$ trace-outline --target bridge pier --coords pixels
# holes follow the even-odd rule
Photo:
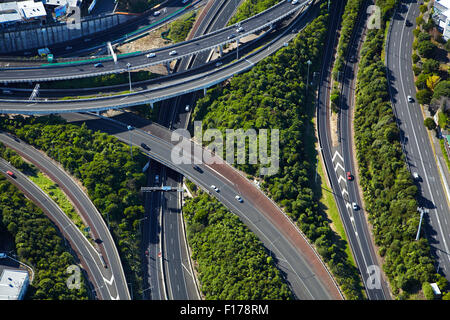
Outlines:
[[[204,88],[203,91],[205,97],[207,93],[207,88]]]
[[[223,55],[223,45],[219,45],[218,47],[219,49],[219,54],[221,58]]]
[[[170,62],[169,61],[165,63],[165,64],[167,71],[168,74],[171,74]]]

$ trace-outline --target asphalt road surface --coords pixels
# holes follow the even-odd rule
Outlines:
[[[306,5],[309,0],[305,0],[295,5],[284,1],[260,14],[241,22],[244,31],[240,33],[236,33],[235,26],[231,26],[189,41],[179,43],[172,46],[162,48],[155,50],[156,56],[152,58],[147,58],[145,54],[134,55],[118,59],[117,64],[112,61],[103,61],[101,67],[95,67],[94,63],[90,62],[82,65],[64,65],[60,66],[54,65],[49,67],[11,68],[1,68],[0,78],[0,82],[8,83],[15,82],[48,81],[79,78],[100,75],[125,72],[129,70],[139,69],[147,66],[166,63],[176,59],[191,55],[203,51],[207,51],[219,45],[236,41],[237,38],[250,34],[265,27],[265,26],[280,20],[288,14],[292,13]],[[169,53],[176,49],[176,55],[170,55]],[[235,38],[228,38],[233,34]]]
[[[67,194],[77,210],[83,217],[90,228],[93,239],[100,239],[101,243],[96,245],[98,250],[103,256],[108,266],[103,272],[108,280],[103,283],[111,294],[110,299],[130,299],[130,295],[128,291],[127,283],[117,249],[108,228],[101,215],[85,192],[81,188],[63,169],[52,160],[38,150],[14,136],[0,131],[0,141],[8,147],[14,150],[37,167],[59,185],[62,190]],[[105,299],[109,296],[104,296]]]
[[[450,281],[450,210],[427,132],[423,123],[424,121],[420,105],[416,102],[416,92],[412,67],[412,60],[411,56],[413,39],[413,31],[416,26],[416,18],[419,14],[419,6],[417,2],[402,3],[394,15],[388,40],[386,57],[391,98],[401,132],[401,137],[410,171],[419,173],[420,180],[416,182],[419,188],[420,195],[418,201],[420,206],[430,211],[424,217],[425,222],[424,228],[430,243],[432,254],[437,259],[436,270],[443,274]],[[406,100],[408,95],[414,97],[414,102],[410,103]]]
[[[199,164],[202,169],[202,173],[195,170],[190,163],[175,165],[171,161],[172,144],[145,132],[135,129],[128,131],[124,125],[117,124],[109,120],[103,120],[91,115],[73,114],[65,114],[65,118],[78,123],[85,122],[89,128],[106,132],[115,136],[124,142],[140,146],[141,141],[145,143],[152,149],[147,153],[153,159],[179,172],[208,192],[212,192],[209,187],[214,184],[220,188],[220,192],[212,194],[230,210],[239,216],[242,220],[258,237],[273,254],[278,267],[282,272],[286,280],[290,285],[297,298],[302,300],[319,299],[342,299],[341,294],[337,290],[332,279],[316,255],[306,243],[296,228],[273,204],[263,193],[238,174],[227,174],[235,169],[225,166],[225,170],[232,170],[227,172],[217,173],[221,169]],[[242,203],[238,202],[234,197],[239,193],[243,199]],[[271,212],[269,208],[274,208]]]
[[[103,265],[100,255],[62,210],[51,198],[28,178],[17,169],[12,166],[5,159],[0,159],[0,172],[5,175],[9,181],[19,188],[30,199],[54,222],[64,238],[68,240],[71,248],[76,254],[88,275],[89,291],[93,286],[97,297],[107,300],[118,298],[111,292],[111,288],[106,283],[113,279],[108,276],[108,271]],[[6,174],[7,169],[11,171],[15,174],[15,179]]]

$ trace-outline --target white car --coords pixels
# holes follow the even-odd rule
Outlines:
[[[169,51],[169,55],[172,56],[177,54],[178,53],[174,50],[173,49],[170,53]]]
[[[154,53],[149,53],[148,55],[147,53],[147,58],[151,58],[156,56],[156,54]]]
[[[155,183],[158,184],[159,182],[159,175],[155,175]]]
[[[188,112],[190,109],[190,105],[186,105],[185,107],[185,111]]]
[[[211,185],[211,188],[215,190],[217,192],[219,192],[219,190],[215,185]]]
[[[214,65],[217,67],[220,67],[222,64],[222,62],[218,62]]]
[[[160,15],[160,11],[156,11],[152,14],[155,16],[156,16]]]
[[[413,174],[412,174],[414,179],[417,180],[419,180],[419,176],[417,172],[413,172]]]
[[[293,0],[292,3],[294,5],[298,3],[298,0]]]
[[[409,103],[414,102],[414,98],[413,100],[412,96],[408,95],[407,98],[408,102],[411,102]]]
[[[352,204],[353,210],[358,210],[358,206],[356,202],[353,202]]]
[[[244,30],[245,29],[241,26],[239,26],[236,30],[236,32],[243,32]]]
[[[238,194],[237,196],[236,194],[235,199],[241,203],[243,202],[243,200]]]

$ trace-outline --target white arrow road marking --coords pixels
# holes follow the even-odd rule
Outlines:
[[[349,193],[348,192],[344,187],[341,192],[343,194],[341,195],[347,194],[348,197]]]
[[[339,184],[342,179],[344,182],[346,181],[345,178],[341,175],[339,175],[338,182]]]
[[[344,167],[339,163],[337,163],[336,167],[334,169],[336,172],[339,167],[344,171],[345,171]]]
[[[339,156],[339,157],[343,163],[344,161],[344,160],[342,156],[340,155],[338,151],[336,151],[333,156],[332,161],[334,162],[336,155]]]

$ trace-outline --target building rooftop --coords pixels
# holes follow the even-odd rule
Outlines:
[[[30,1],[26,1],[18,2],[17,4],[22,13],[24,19],[29,19],[41,17],[46,16],[46,12],[44,6],[42,2],[35,2],[31,0]]]
[[[21,14],[20,16],[19,9],[17,3],[18,2],[9,2],[5,3],[0,3],[0,24],[3,23],[7,23],[21,21],[22,19]]]
[[[25,271],[8,269],[4,269],[0,276],[0,300],[17,300],[22,298],[23,294],[23,286],[28,280],[28,273]]]

